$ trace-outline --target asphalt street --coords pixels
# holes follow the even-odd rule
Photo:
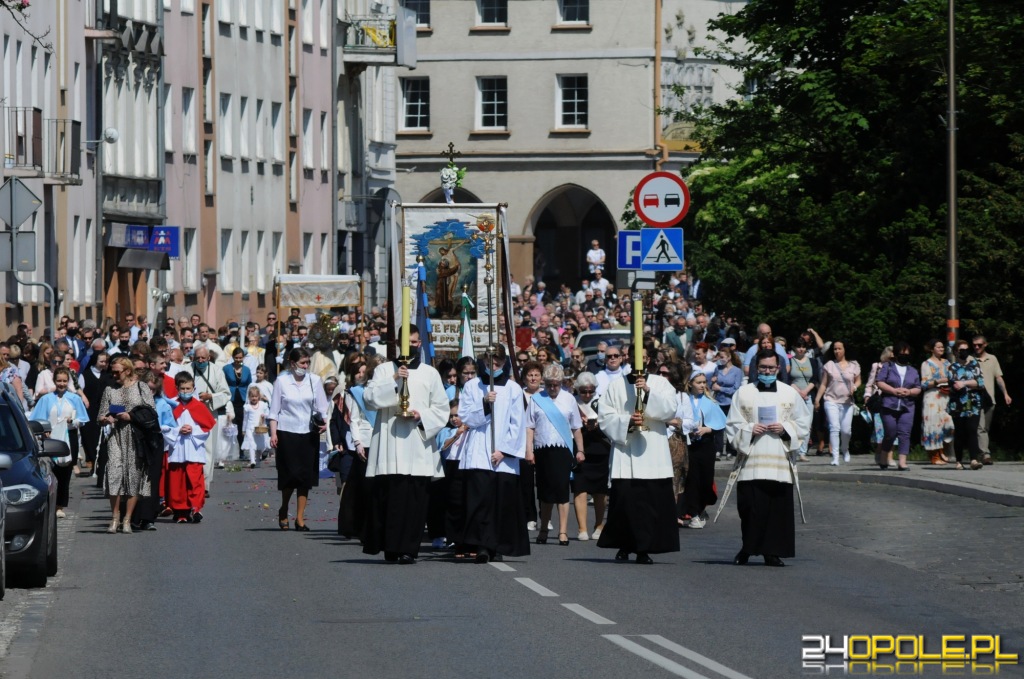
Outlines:
[[[15,581],[0,609],[0,675],[6,679],[164,676],[274,678],[322,676],[361,677],[666,677],[752,679],[813,675],[801,665],[802,635],[913,634],[935,639],[944,634],[1000,634],[1004,651],[1024,652],[1024,510],[925,490],[878,485],[807,480],[803,484],[809,524],[797,526],[797,556],[781,569],[765,568],[755,556],[745,568],[730,564],[740,542],[734,503],[706,530],[681,530],[682,552],[656,556],[653,567],[617,562],[593,541],[533,546],[533,555],[490,565],[457,564],[445,553],[426,550],[415,566],[388,565],[335,534],[336,495],[330,480],[311,495],[310,533],[282,532],[276,526],[277,493],[273,468],[218,473],[202,525],[159,524],[158,532],[106,535],[109,507],[94,487],[76,478],[69,518],[61,525],[62,571],[44,590],[24,589]],[[1002,676],[1024,676],[1021,665],[1001,667]]]

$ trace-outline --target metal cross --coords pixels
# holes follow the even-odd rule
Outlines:
[[[448,158],[449,162],[454,162],[455,158],[461,156],[463,152],[455,151],[454,144],[453,142],[449,142],[447,150],[441,152],[441,156]]]

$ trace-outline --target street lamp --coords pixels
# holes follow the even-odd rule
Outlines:
[[[955,0],[948,0],[948,102],[947,131],[948,157],[947,180],[948,256],[947,283],[948,301],[947,340],[951,348],[957,339],[959,329],[957,263],[957,189],[956,174],[957,166],[956,143],[956,91],[955,48]]]
[[[120,132],[114,127],[107,127],[104,131],[101,139],[84,141],[83,145],[96,144],[96,153],[94,169],[96,212],[96,221],[95,284],[94,288],[95,294],[99,299],[99,309],[103,306],[101,297],[103,288],[102,266],[103,254],[103,202],[102,179],[103,153],[104,144],[112,144],[118,141]]]

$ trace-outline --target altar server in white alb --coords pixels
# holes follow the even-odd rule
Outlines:
[[[780,567],[785,565],[780,558],[795,556],[795,541],[793,485],[796,481],[796,471],[792,461],[808,436],[812,414],[796,390],[777,380],[779,360],[773,349],[759,350],[755,357],[757,380],[742,387],[734,394],[726,426],[727,437],[738,453],[736,464],[740,469],[736,485],[737,502],[741,523],[743,545],[733,561],[738,565],[746,564],[750,555],[763,555],[766,565]]]
[[[377,367],[363,394],[367,410],[377,413],[367,461],[366,480],[369,484],[369,503],[363,540],[363,553],[374,555],[384,551],[385,561],[412,564],[418,555],[427,511],[429,482],[441,466],[435,443],[436,434],[448,423],[450,409],[443,383],[437,370],[419,362],[420,337],[417,327],[411,325],[409,340],[410,351],[416,358],[400,368],[395,362],[386,362]],[[410,418],[400,415],[399,392],[402,379],[408,379]]]
[[[520,462],[526,456],[524,396],[521,387],[512,379],[505,349],[500,344],[490,356],[478,362],[478,377],[466,383],[459,398],[459,419],[468,427],[461,450],[460,469],[463,475],[465,521],[461,535],[455,537],[455,541],[476,552],[476,562],[501,561],[503,556],[524,556],[529,554],[529,540],[519,480]],[[491,428],[492,420],[494,424],[493,443]]]
[[[616,561],[627,561],[631,553],[636,553],[636,563],[653,564],[650,554],[680,551],[675,499],[673,489],[673,469],[667,434],[667,423],[675,417],[677,406],[677,392],[663,376],[638,374],[633,382],[622,376],[609,381],[598,411],[598,425],[612,443],[610,508],[607,521],[598,543],[599,548],[617,548]],[[645,400],[645,410],[643,417],[635,412],[638,393]]]

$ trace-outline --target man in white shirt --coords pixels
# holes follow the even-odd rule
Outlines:
[[[204,470],[207,494],[209,493],[214,467],[223,468],[222,461],[226,455],[222,450],[223,444],[220,432],[227,423],[229,418],[227,406],[230,401],[230,393],[223,370],[220,366],[210,363],[210,353],[206,345],[197,344],[194,349],[194,360],[189,369],[195,380],[195,392],[200,400],[207,406],[217,421],[217,425],[211,430],[206,449],[207,459]]]
[[[593,240],[591,243],[591,249],[587,252],[586,259],[589,267],[589,271],[593,274],[605,267],[606,253],[600,246],[599,241]]]
[[[611,382],[621,378],[630,373],[631,369],[629,362],[629,358],[624,348],[618,345],[609,346],[605,354],[605,361],[606,365],[605,369],[596,374],[597,390],[595,394],[595,398],[599,398],[606,390]]]
[[[606,295],[611,284],[609,280],[603,277],[603,270],[599,268],[593,272],[594,278],[590,285],[591,289],[600,292],[602,296]]]

